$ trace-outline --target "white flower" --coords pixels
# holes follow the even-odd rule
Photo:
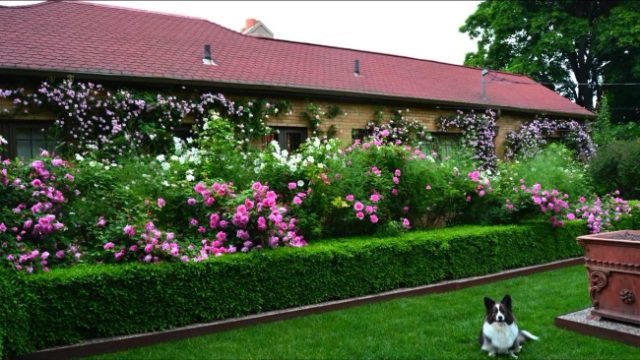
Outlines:
[[[162,161],[161,166],[164,171],[168,171],[170,168],[170,164],[167,162],[163,162]]]
[[[163,180],[161,183],[163,186],[168,187],[170,186],[169,182],[167,180]]]
[[[93,160],[92,159],[89,163],[89,166],[94,167],[98,165],[99,163]]]
[[[75,154],[75,159],[78,161],[84,161],[84,157],[79,154]]]
[[[304,181],[302,180],[298,180],[297,182],[297,186],[299,187],[303,187],[304,185]]]
[[[161,163],[164,162],[166,158],[165,155],[161,154],[162,155],[158,155],[156,158],[157,161]]]
[[[6,144],[8,143],[6,139],[0,135],[0,144]]]
[[[189,174],[186,175],[186,180],[190,182],[192,182],[196,179],[195,178],[193,175]]]

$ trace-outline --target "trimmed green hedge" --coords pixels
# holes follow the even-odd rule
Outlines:
[[[17,354],[24,353],[33,349],[31,341],[28,333],[29,329],[29,320],[25,305],[26,303],[24,295],[26,294],[23,288],[23,283],[15,272],[10,270],[0,269],[0,358],[5,358],[11,354]]]
[[[563,228],[553,229],[546,222],[514,226],[468,226],[406,233],[396,238],[355,238],[318,242],[304,248],[289,248],[220,257],[203,263],[124,264],[118,265],[84,265],[32,275],[3,275],[1,283],[0,324],[4,324],[5,335],[4,356],[52,346],[73,343],[86,339],[145,332],[261,312],[375,293],[388,290],[489,273],[576,256],[582,253],[574,239],[586,230],[582,222],[572,222]],[[17,290],[4,293],[5,288]]]

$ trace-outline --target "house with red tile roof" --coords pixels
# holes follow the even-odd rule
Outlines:
[[[171,89],[182,86],[189,86],[223,93],[228,96],[264,96],[286,99],[292,104],[290,115],[273,119],[272,126],[304,137],[308,135],[307,123],[300,114],[309,100],[324,107],[336,103],[346,114],[323,126],[334,126],[338,131],[337,136],[348,142],[372,118],[375,109],[410,108],[412,117],[437,132],[437,119],[458,109],[495,109],[499,115],[497,140],[499,154],[507,132],[540,114],[561,118],[583,119],[593,117],[591,112],[525,76],[495,71],[484,73],[481,69],[401,56],[282,40],[269,37],[270,30],[258,21],[248,22],[244,32],[233,31],[203,19],[79,2],[54,1],[27,6],[0,7],[0,88],[18,85],[28,86],[44,79],[72,77],[110,84]],[[10,140],[16,141],[17,130],[39,121],[50,121],[46,115],[34,115],[0,120],[1,130]]]

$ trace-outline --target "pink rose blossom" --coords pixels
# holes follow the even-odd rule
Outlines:
[[[353,202],[354,200],[354,195],[350,194],[346,195],[345,199],[350,202]]]
[[[135,228],[131,225],[127,224],[123,229],[124,234],[125,234],[130,237],[133,237],[136,233],[136,232]]]
[[[158,208],[162,208],[166,205],[166,201],[162,198],[158,198],[157,200],[157,204]]]
[[[380,199],[380,198],[379,194],[375,193],[370,196],[370,200],[375,203],[377,203]]]
[[[196,199],[191,197],[187,199],[187,204],[191,206],[195,205],[196,203]]]
[[[103,248],[107,251],[113,249],[115,246],[113,242],[106,242],[108,243],[104,244]]]
[[[360,211],[361,212],[357,212],[356,215],[356,216],[359,220],[363,220],[365,216],[365,214],[364,213]]]
[[[370,214],[370,219],[371,223],[377,223],[379,219],[378,219],[377,215],[373,214],[371,216]]]
[[[293,190],[297,188],[297,184],[295,182],[292,182],[288,183],[288,188],[289,190]]]
[[[354,204],[354,210],[358,211],[362,211],[364,208],[364,204],[363,206],[362,202],[359,201]]]

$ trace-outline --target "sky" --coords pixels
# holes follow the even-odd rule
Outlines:
[[[97,3],[204,18],[233,30],[241,31],[247,18],[255,18],[261,21],[280,39],[351,48],[458,64],[462,64],[466,53],[476,50],[476,43],[458,30],[468,16],[473,14],[480,1],[373,1],[367,2],[349,1],[177,1],[90,1]],[[41,1],[0,1],[0,5],[21,5],[37,3]]]

